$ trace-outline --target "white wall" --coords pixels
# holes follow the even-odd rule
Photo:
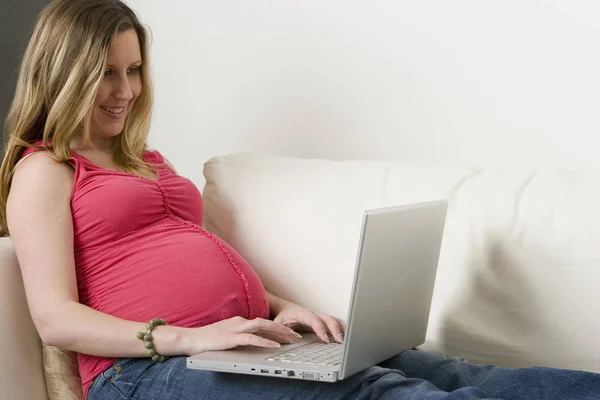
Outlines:
[[[537,164],[565,165],[598,164],[600,116],[600,2],[593,0],[482,0],[426,1],[308,0],[284,1],[206,0],[128,0],[153,32],[152,60],[157,96],[151,143],[171,159],[180,172],[202,186],[201,164],[209,157],[236,151],[258,151],[309,157],[390,159],[404,162],[471,165],[510,164],[520,165]]]

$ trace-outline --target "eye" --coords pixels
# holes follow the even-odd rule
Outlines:
[[[139,73],[140,69],[140,67],[136,66],[137,67],[132,67],[127,70],[127,73],[130,74],[135,74]]]

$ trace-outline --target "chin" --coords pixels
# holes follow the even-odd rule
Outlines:
[[[126,118],[129,115],[124,115],[123,118],[115,121],[115,120],[99,117],[93,118],[91,126],[91,131],[99,137],[107,137],[105,138],[115,137],[119,135],[123,132],[125,126]]]

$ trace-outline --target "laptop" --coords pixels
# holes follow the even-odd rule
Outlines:
[[[447,209],[447,200],[429,202],[364,211],[359,246],[344,342],[327,344],[323,342],[313,333],[303,333],[303,339],[292,344],[284,344],[278,349],[269,349],[246,346],[220,351],[208,351],[187,358],[187,368],[203,370],[328,382],[342,380],[424,342],[426,334]]]

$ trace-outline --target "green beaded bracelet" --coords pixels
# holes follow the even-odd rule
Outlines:
[[[144,346],[147,350],[148,355],[153,361],[164,362],[169,358],[167,356],[163,356],[156,352],[152,340],[152,331],[156,326],[163,325],[168,325],[164,320],[159,318],[155,318],[150,321],[146,326],[146,332],[137,332],[137,338],[144,341]]]

